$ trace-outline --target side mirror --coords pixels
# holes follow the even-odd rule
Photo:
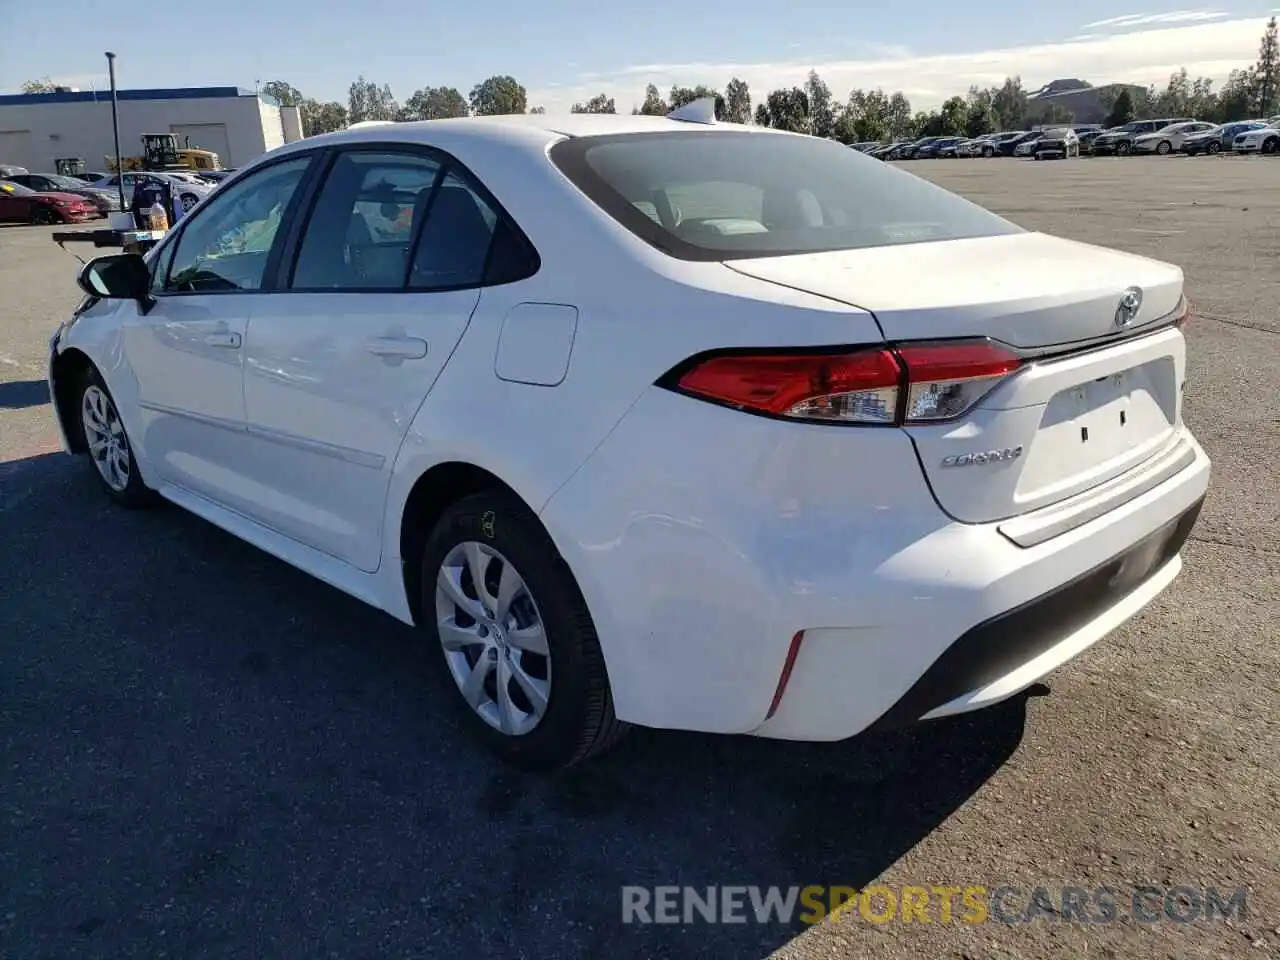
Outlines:
[[[109,299],[128,299],[144,301],[149,299],[150,279],[149,269],[142,256],[135,253],[123,253],[99,257],[87,263],[78,274],[77,282],[81,289],[93,297]]]

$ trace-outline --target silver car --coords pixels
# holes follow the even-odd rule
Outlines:
[[[131,171],[123,173],[124,199],[126,207],[131,207],[134,189],[140,180],[147,178],[154,178],[166,181],[171,185],[175,197],[181,205],[184,211],[188,211],[213,190],[213,186],[192,175],[180,172]],[[96,189],[105,189],[117,193],[121,175],[113,174],[91,185]]]

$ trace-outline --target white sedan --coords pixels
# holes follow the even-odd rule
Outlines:
[[[1172,582],[1209,482],[1210,461],[1182,422],[1186,305],[1178,267],[1026,230],[921,179],[827,140],[714,122],[702,101],[667,117],[529,115],[394,124],[309,138],[272,151],[218,190],[147,256],[119,254],[92,261],[80,274],[88,297],[52,339],[50,385],[67,450],[85,455],[107,496],[130,508],[165,498],[422,631],[468,724],[503,756],[532,767],[561,768],[600,753],[631,724],[826,742],[983,707],[1014,695],[1136,614]]]
[[[1272,154],[1280,151],[1280,119],[1270,121],[1268,126],[1238,134],[1234,141],[1232,148],[1233,152],[1244,153],[1254,152]]]
[[[1152,133],[1143,135],[1134,139],[1132,146],[1132,153],[1152,153],[1164,155],[1180,151],[1184,140],[1189,136],[1213,129],[1215,124],[1199,121],[1173,123]]]

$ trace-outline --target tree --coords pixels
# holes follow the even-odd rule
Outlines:
[[[836,116],[830,89],[814,70],[810,70],[804,88],[804,92],[808,103],[809,131],[814,136],[829,138],[834,135]]]
[[[1259,116],[1268,117],[1275,111],[1280,100],[1280,39],[1278,41],[1277,18],[1272,15],[1267,24],[1260,45],[1259,57],[1253,72],[1256,86],[1256,111]]]
[[[1000,127],[1005,130],[1016,130],[1022,128],[1025,122],[1028,105],[1028,97],[1022,85],[1020,77],[1016,76],[1006,79],[1000,88],[993,93],[992,108],[998,119]]]
[[[476,85],[470,93],[470,107],[476,115],[524,114],[527,108],[527,94],[525,88],[509,75],[495,75]]]
[[[996,131],[998,123],[993,106],[995,91],[990,89],[981,89],[972,85],[969,91],[965,122],[965,135],[973,139]]]
[[[467,101],[455,87],[426,87],[416,91],[405,103],[399,112],[398,119],[407,120],[428,120],[446,118],[465,117],[469,115],[469,106]]]
[[[769,125],[777,129],[793,132],[809,133],[809,107],[806,92],[800,88],[794,87],[790,89],[782,89],[771,91],[767,97],[765,106]]]
[[[651,83],[647,85],[645,99],[640,107],[632,111],[636,114],[655,116],[665,116],[670,111],[655,85]]]
[[[902,92],[898,91],[890,96],[886,120],[889,137],[896,139],[901,139],[913,136],[915,132],[914,120],[910,102]]]
[[[1106,127],[1116,127],[1133,121],[1135,113],[1133,99],[1128,87],[1121,89],[1105,121]]]
[[[616,114],[615,100],[606,96],[603,92],[582,103],[576,103],[572,105],[571,112],[581,114]]]
[[[273,80],[261,85],[260,92],[277,100],[281,106],[300,106],[305,98],[298,89],[285,81]]]
[[[968,106],[963,97],[955,96],[945,101],[940,110],[942,136],[962,136],[965,132],[965,127],[968,115]]]
[[[747,124],[752,120],[751,100],[748,84],[735,76],[729,82],[725,89],[725,114],[723,119],[730,123]]]
[[[352,124],[370,120],[394,120],[399,112],[399,108],[389,86],[385,85],[381,87],[361,75],[349,88],[348,115],[348,123]]]
[[[545,106],[539,105],[532,108],[528,111],[531,114],[540,115],[546,113]]]
[[[755,107],[754,116],[754,121],[756,125],[763,126],[772,126],[772,119],[768,107],[766,103],[760,103]]]
[[[45,80],[29,80],[22,83],[20,91],[24,94],[35,94],[56,92],[56,85],[46,78]]]
[[[1215,119],[1224,123],[1248,118],[1251,113],[1253,94],[1256,84],[1252,69],[1232,71],[1218,96]]]
[[[304,136],[313,136],[345,129],[348,124],[348,108],[336,102],[320,102],[305,98],[298,104]]]

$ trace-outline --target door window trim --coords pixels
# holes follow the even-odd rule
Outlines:
[[[361,141],[357,143],[335,145],[325,148],[325,157],[311,169],[308,182],[299,187],[303,208],[295,210],[275,268],[271,292],[305,295],[386,294],[419,294],[478,289],[526,280],[541,270],[541,259],[536,247],[526,233],[486,186],[467,166],[445,150],[426,144],[397,141]],[[405,279],[399,288],[373,287],[356,287],[291,290],[289,285],[295,272],[303,235],[314,213],[319,195],[338,156],[353,153],[398,154],[423,158],[435,162],[439,168],[432,186],[432,195],[421,222],[413,224]],[[418,248],[423,227],[429,217],[441,184],[451,174],[461,181],[487,205],[497,218],[479,280],[473,283],[443,286],[408,286],[408,279]],[[487,280],[499,224],[512,231],[525,252],[529,267],[517,277],[496,282]]]
[[[318,166],[317,159],[322,159],[326,148],[313,148],[291,152],[245,170],[242,177],[237,176],[237,185],[247,183],[259,174],[285,163],[306,159],[310,160],[282,215],[281,224],[273,239],[264,268],[261,284],[254,290],[168,290],[173,257],[165,264],[165,274],[150,295],[156,299],[175,297],[247,295],[283,292],[276,288],[279,259],[283,249],[283,238],[298,212],[303,200],[313,184]],[[211,205],[205,205],[194,213],[182,218],[178,224],[152,252],[152,263],[159,264],[168,250],[174,250],[191,224],[208,215]]]

